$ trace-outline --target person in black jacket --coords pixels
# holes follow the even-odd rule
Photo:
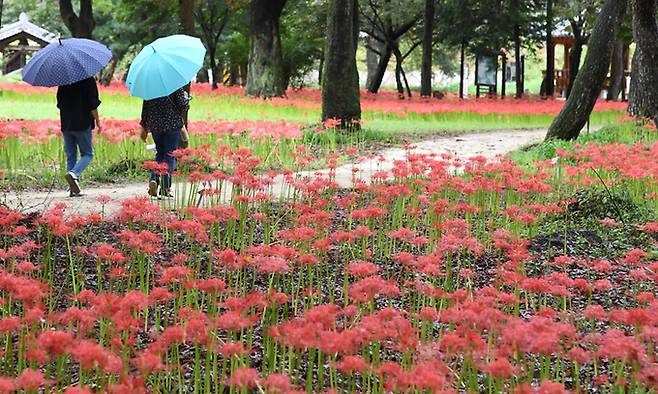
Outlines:
[[[95,79],[91,77],[75,83],[58,87],[57,96],[57,106],[60,111],[61,129],[63,136],[67,167],[65,178],[68,184],[71,197],[80,196],[81,192],[79,179],[85,169],[93,159],[93,148],[92,131],[95,127],[98,131],[102,130],[97,108],[101,104]],[[81,155],[78,161],[78,150]]]
[[[167,96],[150,100],[144,100],[142,109],[140,137],[145,143],[149,132],[151,133],[156,149],[155,162],[167,164],[168,171],[164,174],[158,174],[152,170],[148,190],[148,194],[154,197],[158,197],[158,187],[160,187],[159,196],[166,197],[171,197],[171,177],[175,169],[175,158],[170,154],[180,147],[181,133],[185,128],[183,115],[189,108],[189,95],[181,88]]]

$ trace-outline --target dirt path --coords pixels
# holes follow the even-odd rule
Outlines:
[[[464,159],[480,155],[489,159],[493,159],[531,143],[541,141],[547,132],[544,128],[535,130],[521,130],[481,132],[448,137],[441,137],[413,144],[415,153],[434,154],[449,153]],[[101,211],[101,205],[97,199],[101,196],[108,196],[113,200],[105,208],[105,213],[110,214],[118,209],[120,201],[146,194],[147,183],[133,183],[120,185],[112,185],[83,189],[84,196],[70,199],[66,191],[9,193],[4,196],[0,195],[0,203],[4,202],[10,207],[26,212],[42,211],[62,202],[68,204],[68,214],[85,214],[91,211]],[[375,172],[387,171],[393,168],[394,161],[404,159],[406,152],[401,148],[391,148],[382,152],[375,158],[356,163],[350,163],[336,168],[336,182],[342,187],[348,186],[352,183],[353,168],[358,168],[359,177],[368,182]],[[272,188],[275,195],[280,195],[288,186],[278,177]]]

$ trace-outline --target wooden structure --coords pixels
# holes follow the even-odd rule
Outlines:
[[[0,52],[3,56],[2,69],[4,75],[22,68],[26,63],[28,56],[29,56],[56,39],[56,35],[30,22],[28,17],[25,13],[21,13],[17,22],[5,26],[0,29]]]
[[[556,46],[561,45],[563,48],[563,64],[561,69],[557,67],[555,69],[554,79],[555,93],[557,97],[566,97],[570,78],[570,59],[571,51],[575,45],[576,41],[572,35],[567,34],[563,34],[552,37],[554,51]],[[624,77],[622,91],[622,100],[625,100],[626,90],[626,79],[630,74],[630,62],[628,52],[627,50],[624,55]],[[610,77],[608,77],[604,83],[603,89],[607,90],[610,84]],[[542,80],[544,80],[546,75],[546,70],[542,70]]]

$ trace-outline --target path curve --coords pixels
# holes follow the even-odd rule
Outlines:
[[[469,133],[456,136],[440,137],[415,143],[413,152],[421,154],[436,154],[449,153],[464,160],[480,155],[489,159],[493,159],[529,144],[541,141],[546,133],[546,129],[534,129],[530,130],[515,130]],[[86,214],[92,211],[101,211],[101,206],[97,198],[104,195],[109,196],[113,201],[105,207],[105,213],[110,214],[118,210],[120,201],[146,194],[147,183],[131,183],[119,185],[106,185],[83,190],[84,196],[69,199],[67,191],[57,190],[46,192],[10,192],[0,198],[0,203],[4,203],[11,208],[26,212],[41,212],[61,202],[68,204],[67,214]],[[349,163],[336,168],[336,182],[342,187],[350,186],[352,181],[353,168],[358,168],[359,177],[367,182],[375,172],[392,170],[394,161],[404,159],[406,152],[403,148],[390,148],[381,152],[374,158],[356,163]],[[286,187],[282,178],[278,177],[272,188],[274,193],[279,193]],[[312,173],[324,172],[320,170]]]

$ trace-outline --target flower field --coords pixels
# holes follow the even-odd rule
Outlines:
[[[177,180],[187,197],[173,209],[145,198],[123,201],[116,215],[104,215],[106,205],[119,203],[100,197],[98,212],[83,216],[67,215],[64,205],[32,217],[0,208],[0,347],[0,392],[39,391],[134,393],[291,393],[295,392],[374,393],[501,393],[651,393],[658,387],[658,315],[657,284],[658,138],[653,130],[624,122],[606,135],[615,135],[615,141],[593,141],[557,151],[558,160],[540,160],[523,167],[507,159],[491,162],[477,157],[466,160],[444,155],[409,155],[369,185],[355,179],[350,189],[338,189],[329,177],[283,175],[296,192],[287,199],[271,193],[272,173],[264,173],[259,167],[263,159],[246,148],[190,149],[179,154],[191,172]],[[304,148],[294,149],[297,165],[306,165]],[[201,161],[217,164],[211,169],[193,164]],[[230,182],[231,194],[220,199]]]
[[[334,152],[338,146],[366,150],[364,144],[369,141],[399,142],[424,138],[427,133],[458,132],[485,130],[547,127],[563,105],[563,101],[531,99],[519,101],[482,99],[461,101],[455,98],[398,100],[396,93],[386,91],[377,95],[363,94],[363,131],[347,137],[318,127],[320,112],[320,94],[317,89],[289,90],[288,97],[266,101],[245,98],[241,87],[222,87],[213,92],[208,84],[196,84],[191,88],[194,95],[190,115],[193,147],[205,149],[226,146],[233,149],[245,147],[262,160],[261,169],[293,168],[296,161],[295,146],[302,144],[313,146],[317,166],[327,165],[320,157]],[[64,157],[61,145],[54,89],[33,87],[25,84],[3,83],[0,88],[0,169],[18,185],[49,187],[63,177]],[[130,96],[122,84],[117,83],[101,89],[101,114],[104,130],[95,134],[95,156],[87,175],[92,180],[104,182],[116,179],[141,177],[140,165],[151,156],[137,139],[137,130],[142,101]],[[625,103],[599,102],[592,117],[592,124],[599,125],[612,124],[625,108]]]

